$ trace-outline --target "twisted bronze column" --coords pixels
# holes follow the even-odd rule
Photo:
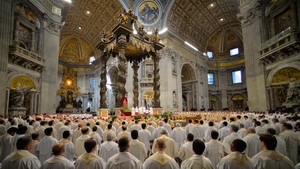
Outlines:
[[[134,103],[133,105],[134,107],[138,107],[138,98],[139,94],[138,89],[139,89],[138,84],[138,70],[139,66],[138,63],[139,65],[138,61],[133,61],[133,66],[132,64],[133,72],[133,93],[134,97],[133,99]]]

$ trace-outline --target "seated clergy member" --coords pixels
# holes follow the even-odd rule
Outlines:
[[[77,160],[75,163],[75,169],[104,169],[106,164],[104,160],[95,154],[96,149],[97,145],[96,141],[93,139],[89,139],[85,141],[84,146],[86,153],[82,154]]]
[[[254,168],[250,160],[247,155],[243,153],[245,150],[247,146],[247,145],[243,140],[239,139],[236,139],[232,142],[231,147],[231,153],[230,153],[220,161],[220,162],[217,166],[218,169],[254,169]]]
[[[162,138],[158,138],[157,140],[156,138],[155,150],[156,148],[156,153],[155,153],[147,159],[146,160],[143,165],[143,169],[179,169],[179,167],[175,160],[169,156],[165,153],[166,148],[166,144],[164,139]]]
[[[44,162],[43,163],[41,169],[75,169],[75,167],[72,162],[65,158],[64,155],[65,150],[64,145],[65,144],[55,144],[52,148],[52,150],[53,156]]]
[[[194,155],[188,159],[183,162],[182,165],[181,169],[213,169],[213,166],[210,160],[204,156],[202,155],[204,151],[205,147],[205,146],[204,142],[199,139],[197,139],[193,141],[193,147]]]
[[[251,161],[256,169],[292,169],[294,168],[294,164],[293,163],[288,157],[281,154],[276,151],[275,151],[277,143],[277,141],[275,137],[271,135],[267,134],[264,134],[259,137],[262,147],[262,151],[261,151],[253,157],[252,157]]]
[[[141,161],[128,152],[129,146],[129,140],[127,137],[123,137],[121,138],[120,138],[118,143],[119,149],[120,152],[116,154],[110,158],[108,160],[105,168],[108,169],[142,169],[142,165]]]
[[[17,148],[18,149],[6,157],[2,163],[2,169],[39,169],[41,166],[41,164],[37,157],[35,156],[29,152],[31,150],[32,146],[32,140],[29,136],[25,136],[18,139],[16,144]]]

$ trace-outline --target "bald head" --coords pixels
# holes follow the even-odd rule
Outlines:
[[[65,150],[64,148],[64,144],[60,143],[59,144],[55,144],[52,148],[53,155],[56,156],[63,155]]]
[[[256,133],[255,129],[253,128],[248,128],[247,131],[249,133]]]
[[[156,140],[156,143],[155,148],[159,151],[164,151],[166,148],[166,144],[164,140],[165,139],[159,138]]]

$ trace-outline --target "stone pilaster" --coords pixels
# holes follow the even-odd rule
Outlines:
[[[221,91],[221,99],[222,109],[224,108],[228,108],[227,90],[228,86],[229,82],[228,84],[227,71],[225,70],[219,70],[218,72],[218,76],[219,84],[218,82],[219,88]]]
[[[0,91],[1,95],[0,100],[0,115],[3,115],[7,113],[5,109],[6,107],[6,98],[5,96],[6,92],[7,72],[8,61],[9,51],[9,46],[11,42],[12,26],[13,22],[12,17],[12,0],[1,0],[0,3],[0,54]]]
[[[241,22],[242,26],[244,50],[245,64],[247,81],[248,101],[249,111],[263,111],[267,110],[266,92],[265,81],[264,66],[259,62],[258,58],[260,57],[261,42],[262,36],[261,38],[261,33],[263,29],[261,26],[261,12],[260,5],[261,5],[259,0],[255,0],[251,1],[246,1],[241,4],[240,8],[241,12],[238,16]]]
[[[41,91],[41,113],[47,112],[48,113],[55,113],[56,107],[56,92],[59,86],[57,82],[58,78],[58,69],[59,49],[59,45],[60,33],[61,25],[60,20],[56,20],[56,21],[46,15],[43,22],[41,33],[43,39],[41,43],[42,48],[40,51],[41,55],[45,58],[45,67],[42,72]]]

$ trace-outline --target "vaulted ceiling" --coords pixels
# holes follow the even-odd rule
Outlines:
[[[241,32],[239,21],[237,19],[236,15],[239,11],[239,0],[175,0],[172,7],[166,17],[166,25],[169,31],[184,41],[188,41],[198,48],[202,51],[206,51],[207,44],[212,37],[221,30],[230,28],[235,29]],[[99,43],[102,31],[110,31],[118,22],[118,18],[124,9],[120,1],[118,0],[72,0],[72,3],[67,13],[64,26],[61,33],[65,35],[69,34],[79,36],[89,42],[93,45],[97,45]]]
[[[175,0],[175,1],[169,14],[167,23],[170,31],[171,31],[182,39],[189,41],[199,48],[200,50],[204,51],[206,47],[208,41],[213,35],[219,31],[228,27],[240,27],[240,25],[236,15],[239,11],[239,0]]]
[[[64,35],[69,34],[75,35],[85,39],[94,45],[97,45],[100,41],[102,31],[110,31],[118,22],[118,18],[124,9],[121,3],[117,0],[72,0],[72,4],[71,4],[64,22],[65,22],[61,33]]]

